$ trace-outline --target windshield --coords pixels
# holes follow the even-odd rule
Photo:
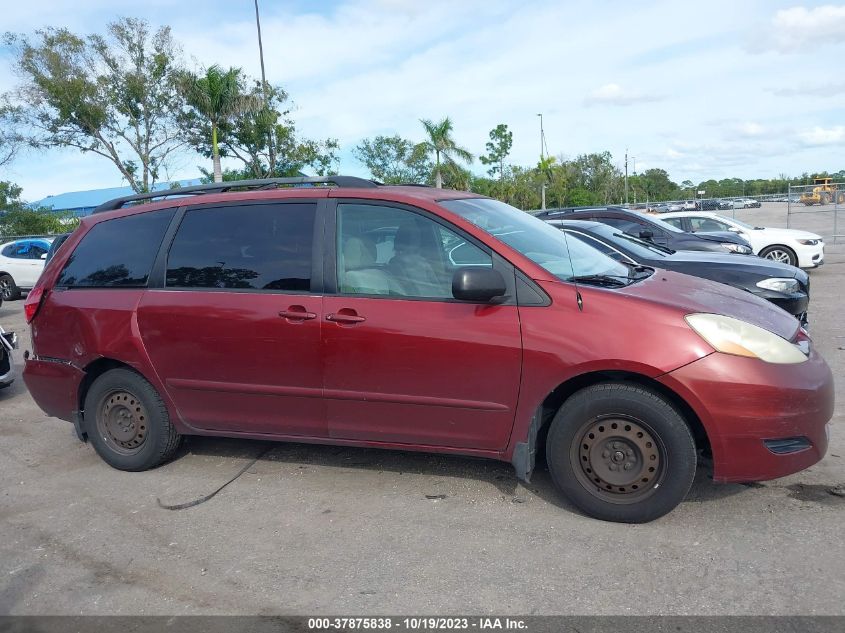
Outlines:
[[[581,281],[586,277],[600,277],[617,278],[626,284],[637,279],[630,276],[630,268],[607,256],[598,250],[578,240],[568,238],[559,230],[534,216],[499,201],[483,198],[473,198],[442,201],[438,204],[464,218],[541,266],[560,279],[566,281]]]
[[[726,222],[732,223],[746,229],[750,230],[754,230],[756,227],[748,224],[737,219],[729,219],[722,216],[715,216]]]

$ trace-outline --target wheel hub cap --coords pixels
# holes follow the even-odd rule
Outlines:
[[[147,416],[144,406],[137,397],[127,391],[118,391],[110,394],[103,400],[97,419],[101,433],[106,441],[121,452],[137,452],[144,443],[147,433]]]
[[[578,451],[578,460],[581,473],[590,484],[604,494],[616,497],[640,495],[654,487],[661,472],[662,462],[658,444],[650,431],[644,426],[632,420],[618,419],[603,419],[587,425],[582,434]]]

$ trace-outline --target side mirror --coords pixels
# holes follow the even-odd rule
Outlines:
[[[729,227],[729,231],[739,234],[742,234],[742,230],[736,227]]]
[[[653,238],[653,232],[649,229],[642,229],[644,230],[640,230],[639,235],[640,238],[648,240],[652,238]]]
[[[45,260],[47,259],[47,253],[44,253],[40,255],[40,259]]]
[[[505,295],[507,291],[504,279],[498,271],[485,267],[465,267],[457,270],[453,276],[452,285],[452,293],[455,299],[464,301],[481,302],[486,303],[497,297]]]

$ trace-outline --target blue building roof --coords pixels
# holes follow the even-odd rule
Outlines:
[[[131,195],[135,192],[127,186],[84,191],[70,192],[48,197],[30,204],[34,207],[45,207],[57,211],[70,211],[79,216],[89,215],[93,209],[104,202],[119,197]],[[183,187],[202,184],[201,179],[178,180],[178,185]],[[157,191],[171,188],[172,182],[163,182],[154,185],[153,190]]]

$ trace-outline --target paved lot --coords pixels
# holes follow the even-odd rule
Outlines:
[[[346,614],[458,612],[544,614],[845,614],[845,541],[842,537],[845,499],[828,491],[845,485],[845,292],[845,244],[829,248],[828,264],[813,273],[812,333],[837,378],[837,404],[830,451],[823,462],[803,473],[765,484],[716,486],[701,472],[686,502],[658,522],[639,526],[609,524],[586,518],[558,498],[543,468],[528,488],[517,482],[509,465],[465,458],[330,447],[191,438],[174,461],[152,472],[133,474],[112,470],[99,460],[90,446],[78,443],[69,424],[43,416],[20,381],[0,394],[0,614],[184,614],[189,613]],[[241,477],[207,503],[182,511],[163,510],[155,502],[180,503],[213,491],[269,446],[269,451]],[[0,324],[21,334],[22,349],[29,344],[20,300],[0,307]],[[785,225],[785,204],[736,213],[740,218],[773,225]],[[824,235],[823,217],[800,218]]]

